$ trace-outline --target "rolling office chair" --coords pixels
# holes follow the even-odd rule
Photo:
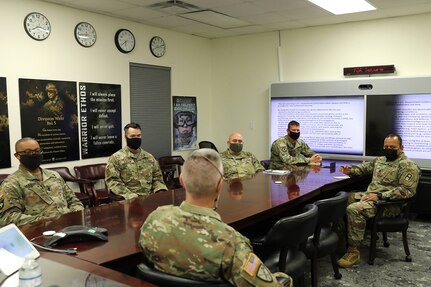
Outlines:
[[[407,231],[409,224],[409,218],[410,208],[415,199],[415,196],[411,198],[391,201],[384,200],[380,200],[374,203],[377,208],[376,216],[368,221],[367,224],[371,232],[370,250],[368,264],[373,265],[376,255],[376,249],[377,233],[382,231],[383,237],[384,247],[389,247],[387,236],[387,232],[402,232],[402,237],[404,250],[406,254],[405,261],[410,263],[412,260],[411,254],[408,246],[407,235]],[[398,206],[401,210],[400,215],[393,217],[384,217],[384,210],[392,206]]]
[[[316,205],[312,204],[308,204],[303,209],[302,213],[292,216],[283,218],[277,221],[274,225],[265,235],[252,239],[251,242],[254,247],[256,253],[265,265],[269,268],[271,272],[283,272],[291,276],[296,287],[297,286],[305,286],[304,275],[307,265],[307,258],[302,250],[307,240],[315,231],[318,220],[318,209]],[[299,282],[298,285],[295,282]]]
[[[199,148],[209,148],[215,150],[217,153],[218,151],[216,147],[215,144],[209,141],[200,141],[198,144]]]
[[[318,209],[318,221],[313,236],[308,239],[304,252],[311,261],[311,282],[313,287],[317,287],[317,259],[325,256],[330,255],[332,265],[335,279],[341,279],[342,277],[336,259],[336,255],[339,239],[337,234],[333,229],[337,222],[343,218],[346,212],[348,196],[346,192],[340,191],[333,197],[325,199],[319,200],[314,203]]]

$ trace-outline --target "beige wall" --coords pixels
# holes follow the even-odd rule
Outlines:
[[[109,17],[81,11],[33,0],[0,0],[0,30],[3,37],[0,48],[0,76],[7,78],[12,151],[14,142],[20,138],[20,119],[18,93],[18,78],[31,78],[120,84],[122,88],[122,118],[123,124],[130,120],[129,83],[129,62],[172,67],[172,95],[188,95],[198,97],[198,140],[212,140],[220,150],[225,149],[228,134],[236,130],[242,132],[246,139],[245,149],[254,152],[259,159],[269,158],[269,123],[268,96],[270,83],[280,81],[343,80],[342,67],[388,64],[395,64],[398,77],[429,76],[431,37],[431,14],[362,22],[257,34],[210,40]],[[40,42],[29,39],[23,28],[23,19],[31,11],[39,11],[49,18],[53,31],[47,40]],[[90,22],[97,30],[97,43],[92,48],[86,49],[77,44],[73,35],[74,26],[81,21]],[[135,50],[127,55],[118,52],[113,41],[115,31],[120,28],[127,28],[134,32],[137,43]],[[163,36],[167,44],[167,54],[160,59],[153,57],[148,50],[148,42],[153,35]],[[105,162],[106,158],[64,163],[69,166],[94,162]],[[18,162],[13,160],[11,169],[2,169],[1,174],[16,169]],[[277,50],[281,41],[280,56]]]

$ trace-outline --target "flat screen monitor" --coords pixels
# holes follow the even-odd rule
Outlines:
[[[292,119],[300,123],[301,138],[317,153],[351,155],[363,156],[364,150],[365,101],[363,95],[360,96],[321,96],[281,97],[271,98],[270,109],[270,137],[271,143],[280,137],[285,136],[288,124]]]

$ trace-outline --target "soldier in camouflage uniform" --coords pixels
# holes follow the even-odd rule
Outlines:
[[[105,175],[105,179],[110,191],[127,199],[131,199],[143,195],[147,195],[162,190],[168,190],[163,180],[162,174],[156,159],[149,153],[140,148],[141,144],[141,127],[136,123],[131,123],[126,125],[124,129],[127,146],[113,154],[109,159],[106,168]]]
[[[221,153],[221,157],[224,171],[224,175],[226,179],[234,178],[238,178],[250,175],[253,175],[258,172],[264,170],[264,168],[259,161],[252,153],[243,151],[243,138],[241,134],[237,132],[233,132],[229,137],[227,142],[228,148],[227,150]]]
[[[20,165],[17,171],[7,177],[0,187],[0,227],[12,223],[19,225],[30,223],[43,219],[57,216],[63,214],[84,209],[83,205],[64,181],[57,172],[44,169],[39,167],[42,161],[42,154],[38,142],[31,138],[24,138],[16,142],[15,148],[16,152],[15,157],[20,161]]]
[[[320,165],[322,160],[319,154],[317,154],[311,150],[311,149],[303,140],[299,139],[300,133],[300,124],[295,121],[291,121],[288,125],[287,131],[287,135],[278,139],[272,143],[271,150],[270,169],[278,169],[282,168],[287,165],[292,164],[313,164]]]
[[[348,247],[347,253],[338,261],[339,266],[345,268],[350,267],[360,262],[359,246],[364,237],[366,225],[366,221],[376,216],[376,208],[374,202],[380,199],[403,199],[412,197],[415,194],[421,172],[418,166],[413,162],[407,158],[403,151],[402,140],[400,136],[395,134],[391,134],[385,137],[383,151],[385,156],[378,157],[372,161],[351,167],[345,166],[340,169],[342,173],[353,176],[368,174],[372,174],[372,181],[368,187],[366,192],[358,192],[349,194],[349,204],[347,208],[347,221]],[[388,209],[384,211],[384,216],[392,216],[399,213],[399,209]]]
[[[185,162],[180,179],[186,190],[186,200],[179,206],[164,206],[160,207],[149,215],[141,228],[140,244],[147,259],[154,264],[155,268],[166,273],[197,280],[211,281],[226,280],[235,286],[292,286],[291,278],[283,273],[271,273],[268,269],[253,252],[249,240],[231,227],[221,221],[221,217],[215,210],[216,203],[222,188],[223,178],[221,161],[219,155],[212,149],[198,149],[193,152]]]

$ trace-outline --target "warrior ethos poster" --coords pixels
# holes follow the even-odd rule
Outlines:
[[[0,151],[1,149],[0,156],[0,168],[6,168],[11,167],[10,144],[9,126],[8,109],[7,100],[6,77],[0,77]]]

